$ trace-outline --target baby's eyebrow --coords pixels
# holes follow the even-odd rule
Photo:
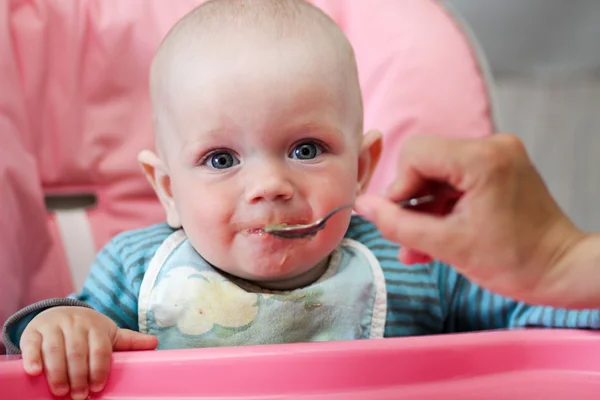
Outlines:
[[[180,154],[187,160],[191,160],[197,157],[199,152],[203,150],[207,143],[218,142],[223,136],[223,132],[219,130],[214,130],[206,133],[202,133],[198,135],[194,135],[194,137],[190,139],[186,140],[181,143],[180,150]]]
[[[343,135],[343,132],[335,126],[330,124],[317,122],[306,122],[308,123],[303,123],[294,128],[295,131],[323,132],[326,133],[334,133],[341,136]]]
[[[196,149],[202,143],[221,140],[228,135],[228,131],[222,128],[218,128],[207,131],[202,131],[195,134],[190,138],[184,141],[181,145],[182,149]]]

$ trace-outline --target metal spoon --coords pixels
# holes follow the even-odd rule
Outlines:
[[[277,224],[263,226],[262,231],[281,238],[292,239],[297,239],[315,236],[317,232],[324,228],[328,219],[336,213],[344,209],[353,207],[352,203],[340,206],[332,210],[323,217],[312,223],[295,225]],[[402,201],[398,203],[401,207],[414,207],[423,204],[431,202],[436,199],[434,195],[426,195],[421,197],[417,197]]]

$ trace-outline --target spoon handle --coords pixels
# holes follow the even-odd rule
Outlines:
[[[428,193],[397,202],[398,205],[404,208],[415,209],[413,210],[439,215],[445,215],[451,212],[456,204],[462,196],[462,193],[447,185],[442,184],[437,186],[437,187]]]
[[[398,203],[401,207],[408,208],[417,206],[423,204],[429,203],[435,200],[435,196],[430,194],[431,195],[420,196],[422,197],[416,197],[405,200],[399,201]]]

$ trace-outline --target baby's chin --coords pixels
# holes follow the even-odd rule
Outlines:
[[[308,285],[319,279],[327,267],[328,253],[319,258],[317,252],[309,253],[300,249],[289,248],[288,252],[275,252],[252,257],[245,257],[236,260],[235,264],[223,270],[229,274],[257,285],[264,289],[285,290],[291,290]]]
[[[230,259],[235,260],[236,264],[246,271],[255,271],[259,275],[268,278],[268,276],[279,277],[297,275],[327,256],[335,247],[339,241],[323,232],[314,237],[299,239],[282,239],[267,234],[251,235],[239,235],[228,249]],[[254,267],[244,267],[250,264]]]
[[[293,254],[289,253],[278,254],[276,253],[239,264],[230,273],[246,280],[257,282],[275,282],[293,279],[305,274],[318,266],[319,260],[313,260],[302,257],[300,253]]]
[[[205,246],[201,249],[197,248],[198,252],[211,264],[230,275],[254,283],[266,289],[277,286],[291,286],[281,290],[288,290],[309,284],[316,280],[323,274],[318,271],[324,271],[323,266],[331,253],[340,242],[342,233],[334,232],[325,229],[314,237],[306,239],[279,239],[266,234],[256,235],[237,235],[234,240],[226,246]]]

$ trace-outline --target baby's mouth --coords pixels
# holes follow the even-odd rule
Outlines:
[[[308,223],[309,219],[305,218],[297,218],[293,219],[287,219],[286,222],[274,222],[266,221],[259,223],[250,225],[251,227],[241,230],[245,233],[250,234],[258,234],[262,235],[266,234],[265,227],[267,227],[270,229],[281,229],[286,227],[293,226],[302,225]]]
[[[250,234],[264,234],[262,228],[251,228],[244,230],[245,233]]]

